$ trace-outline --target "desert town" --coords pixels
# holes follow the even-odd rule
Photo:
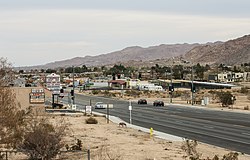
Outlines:
[[[78,109],[78,104],[74,105],[74,98],[78,95],[98,97],[107,97],[124,101],[138,103],[141,99],[145,99],[148,105],[153,105],[154,101],[159,99],[163,101],[165,105],[181,105],[206,109],[217,110],[228,112],[237,112],[246,114],[250,114],[248,106],[249,103],[247,81],[241,83],[244,85],[234,85],[224,84],[224,86],[211,82],[204,83],[196,81],[180,81],[171,79],[159,80],[160,84],[156,85],[148,81],[133,80],[131,79],[127,80],[119,75],[108,80],[90,79],[89,76],[80,78],[78,76],[61,79],[61,75],[53,73],[32,75],[17,73],[16,77],[18,77],[11,86],[22,109],[31,109],[40,117],[45,117],[51,122],[55,124],[59,121],[67,123],[67,128],[62,138],[64,146],[61,149],[61,153],[57,155],[57,159],[78,159],[85,156],[87,160],[89,150],[91,159],[136,159],[140,160],[149,159],[187,159],[193,156],[202,159],[209,159],[222,158],[227,156],[233,158],[237,153],[237,158],[244,160],[250,158],[249,155],[228,149],[218,147],[190,139],[188,143],[185,137],[176,137],[168,134],[162,137],[159,136],[155,130],[148,128],[139,129],[134,125],[125,122],[126,127],[119,125],[123,120],[113,115],[116,118],[110,118],[108,123],[107,114],[100,114],[96,105],[92,107],[93,112],[86,113],[86,105],[84,110]],[[235,97],[234,103],[226,103],[223,107],[223,102],[217,97],[216,92],[230,92],[232,95],[228,98]],[[193,82],[196,86],[195,97],[193,103],[190,91],[190,87],[188,85]],[[14,159],[23,159],[27,158],[22,152],[8,155]],[[79,139],[81,142],[81,148],[75,148],[75,153],[67,149],[73,146]],[[86,124],[86,120],[93,116],[97,124]],[[191,153],[188,153],[186,146],[195,146]],[[43,79],[39,75],[48,75]],[[105,87],[114,88],[110,89],[105,91]],[[174,91],[170,86],[174,85]],[[163,89],[166,86],[171,89]],[[74,89],[74,93],[72,95],[72,89]],[[187,87],[183,84],[187,83]],[[53,110],[53,112],[47,112]]]

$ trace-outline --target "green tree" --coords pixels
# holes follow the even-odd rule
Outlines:
[[[196,72],[197,78],[200,78],[198,79],[203,80],[204,76],[204,73],[206,70],[204,66],[202,66],[198,63],[194,68],[195,70],[195,74]]]
[[[47,68],[46,73],[56,73],[56,70],[54,69],[48,69]]]
[[[173,77],[176,79],[183,79],[183,74],[184,72],[183,65],[177,65],[173,66],[173,70],[172,68],[173,73]]]
[[[233,100],[232,99],[233,95],[228,91],[227,92],[221,91],[222,92],[217,92],[217,96],[218,96],[222,105],[222,107],[228,107],[228,106],[233,104]]]

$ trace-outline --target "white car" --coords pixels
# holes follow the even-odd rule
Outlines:
[[[104,109],[105,108],[103,102],[97,102],[95,105],[95,109]]]

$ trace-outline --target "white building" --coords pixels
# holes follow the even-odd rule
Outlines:
[[[163,91],[163,90],[162,86],[158,86],[153,84],[148,84],[150,83],[146,84],[140,84],[138,85],[138,89],[144,91],[142,90],[155,91]]]
[[[229,72],[228,73],[224,73],[218,74],[218,80],[221,82],[233,82],[245,80],[247,76],[243,73],[239,73]]]

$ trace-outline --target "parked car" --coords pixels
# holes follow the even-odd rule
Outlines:
[[[153,102],[153,106],[164,106],[164,102],[161,100],[156,100]]]
[[[139,99],[138,102],[138,104],[147,104],[147,100],[145,99]]]
[[[95,109],[104,109],[104,107],[103,102],[97,102],[95,105]]]

